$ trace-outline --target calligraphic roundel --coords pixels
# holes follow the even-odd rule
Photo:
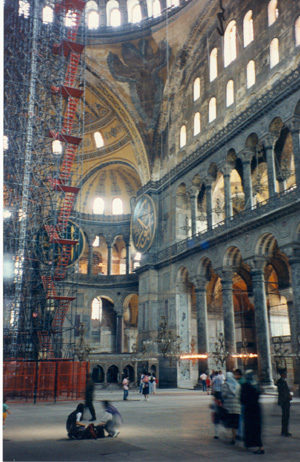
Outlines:
[[[153,199],[148,195],[142,195],[138,200],[135,206],[131,222],[131,228],[132,240],[135,248],[138,252],[142,253],[146,253],[150,248],[153,242],[157,225],[155,205]]]

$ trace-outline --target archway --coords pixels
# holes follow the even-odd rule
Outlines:
[[[107,373],[107,383],[118,383],[119,381],[119,370],[117,366],[113,365],[109,367]]]

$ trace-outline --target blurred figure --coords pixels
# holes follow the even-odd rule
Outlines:
[[[5,398],[3,398],[3,429],[5,429],[5,423],[7,415],[8,413],[10,416],[11,412],[9,410],[9,408],[7,404],[6,403],[7,399]]]
[[[149,373],[145,373],[143,380],[143,393],[145,400],[146,401],[147,401],[149,394]]]
[[[207,375],[206,382],[207,395],[208,394],[210,394],[211,380],[209,376],[210,375]]]
[[[211,385],[212,393],[213,394],[217,397],[215,398],[221,399],[222,395],[222,392],[223,380],[221,376],[218,372],[219,371],[215,371],[214,374]]]
[[[245,380],[241,387],[241,402],[244,407],[244,444],[246,448],[257,447],[259,448],[253,454],[264,454],[264,450],[261,437],[262,429],[262,420],[261,409],[259,399],[260,392],[252,370],[248,370],[245,374]]]
[[[96,415],[95,410],[93,405],[94,391],[95,386],[93,381],[92,378],[91,373],[88,373],[87,376],[86,388],[85,393],[85,407],[88,408],[91,414],[91,418],[90,421],[95,421],[96,419]]]
[[[102,403],[104,411],[103,419],[104,427],[110,437],[117,437],[119,433],[120,433],[118,429],[122,424],[123,422],[122,417],[118,410],[108,401],[103,401]]]
[[[239,420],[239,427],[238,432],[236,436],[236,440],[237,439],[243,440],[244,436],[244,406],[242,402],[241,407],[241,414]],[[242,386],[245,381],[242,371],[239,369],[235,369],[234,372],[234,376],[237,382]]]
[[[77,406],[76,410],[71,413],[68,417],[66,423],[66,427],[69,439],[83,439],[85,430],[86,428],[84,424],[81,421],[83,417],[84,407],[84,405],[85,404],[81,403]]]
[[[222,397],[224,408],[228,411],[227,422],[227,428],[232,428],[232,436],[231,445],[235,445],[236,431],[239,427],[239,417],[241,413],[241,407],[240,396],[241,388],[237,381],[236,381],[232,372],[227,372],[226,376],[226,380],[222,388]]]
[[[277,380],[276,385],[278,389],[278,404],[282,410],[282,418],[281,435],[288,437],[293,435],[289,431],[290,404],[290,402],[292,399],[288,385],[286,381],[287,373],[285,369],[279,370],[280,378]]]
[[[215,396],[213,396],[213,401],[210,407],[212,410],[212,420],[214,427],[214,439],[219,439],[219,429],[221,421],[220,418],[220,409],[222,406],[222,402]]]

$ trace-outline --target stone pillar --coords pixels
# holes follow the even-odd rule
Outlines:
[[[275,182],[276,176],[275,164],[274,147],[275,142],[274,137],[270,135],[265,138],[264,145],[266,153],[267,170],[268,176],[268,181],[269,197],[273,197],[276,193],[276,180]]]
[[[125,3],[119,3],[119,7],[121,16],[121,25],[124,25],[128,23],[128,15],[127,2],[123,2]]]
[[[270,339],[268,319],[267,306],[265,290],[264,273],[263,268],[255,268],[251,270],[253,286],[253,290],[255,310],[256,337],[258,360],[258,365],[260,381],[263,385],[268,386],[273,385],[271,360]]]
[[[112,244],[107,244],[107,275],[111,275],[111,268],[112,252]]]
[[[192,235],[196,234],[197,232],[197,204],[198,190],[195,188],[189,190],[190,199],[191,205],[191,217],[192,231]]]
[[[293,148],[294,159],[295,169],[296,183],[299,188],[300,182],[300,131],[298,127],[296,128],[292,128],[291,131],[292,136]]]
[[[92,275],[93,273],[93,245],[90,243],[88,243],[88,275]]]
[[[207,309],[207,297],[205,283],[204,281],[198,282],[199,287],[195,287],[196,297],[197,322],[198,353],[203,354],[208,353],[209,348],[208,339],[208,332]],[[199,366],[201,363],[201,370],[208,370],[208,359],[204,360],[199,360]]]
[[[116,353],[122,353],[123,351],[123,315],[119,314],[117,314],[116,319]]]
[[[130,244],[128,243],[126,243],[126,275],[130,273]]]
[[[98,11],[99,15],[99,25],[100,27],[104,27],[107,26],[107,22],[106,5],[106,1],[104,0],[99,0],[99,7]]]
[[[140,0],[141,15],[142,19],[142,20],[148,18],[148,14],[147,1],[145,0]]]
[[[212,229],[213,222],[212,221],[212,185],[209,183],[207,183],[205,188],[206,196],[206,203],[207,221],[207,230]]]
[[[236,353],[236,340],[235,331],[234,308],[233,302],[232,283],[232,274],[229,272],[222,272],[222,277],[221,281],[222,285],[222,296],[223,310],[224,330],[225,350],[232,354],[232,353]],[[226,370],[231,371],[235,369],[237,364],[236,359],[229,356],[226,361]]]
[[[233,213],[232,208],[231,191],[230,176],[230,172],[225,172],[224,175],[224,186],[225,206],[225,216],[226,220],[228,220],[232,217]]]
[[[245,209],[250,208],[252,208],[253,204],[252,186],[251,173],[251,161],[250,156],[246,156],[242,161],[243,169],[243,186],[245,197]]]
[[[293,294],[293,302],[294,312],[296,320],[297,332],[297,336],[300,336],[300,255],[295,254],[289,258],[289,262],[291,270],[291,279]],[[299,251],[300,254],[300,248]]]

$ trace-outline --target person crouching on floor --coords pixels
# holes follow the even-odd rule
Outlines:
[[[118,428],[122,425],[123,422],[122,417],[118,410],[108,401],[103,401],[102,403],[104,411],[103,421],[104,423],[104,427],[110,437],[114,437],[114,438],[118,436],[119,432]]]

